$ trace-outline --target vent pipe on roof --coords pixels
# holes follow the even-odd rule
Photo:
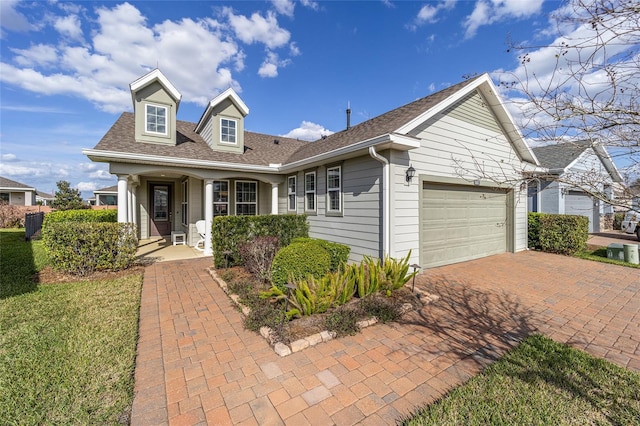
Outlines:
[[[350,116],[351,114],[350,103],[348,100],[348,106],[346,110],[347,123],[346,128],[347,130],[350,129],[351,125],[350,124]]]

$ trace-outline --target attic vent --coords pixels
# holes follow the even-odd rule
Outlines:
[[[273,142],[276,146],[277,145],[279,144],[279,140],[278,139],[274,139]]]

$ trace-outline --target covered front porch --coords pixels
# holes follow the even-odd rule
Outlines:
[[[154,241],[163,247],[168,246],[174,247],[171,241],[171,234],[181,234],[189,250],[200,251],[204,257],[213,255],[211,232],[211,225],[214,217],[222,215],[244,215],[279,214],[279,187],[284,185],[284,176],[255,172],[244,172],[238,176],[238,171],[212,170],[185,168],[159,168],[155,166],[118,163],[111,163],[110,171],[118,176],[118,222],[127,222],[136,224],[138,228],[138,235],[141,241]],[[201,220],[205,221],[205,232],[203,236],[197,231],[196,222]]]
[[[186,245],[179,244],[175,245],[172,243],[171,238],[155,237],[146,239],[139,241],[136,256],[139,262],[146,264],[169,261],[202,258],[206,257],[203,251],[197,250],[193,247]]]

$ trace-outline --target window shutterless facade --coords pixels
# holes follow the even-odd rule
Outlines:
[[[305,211],[316,211],[316,172],[310,172],[305,174]]]
[[[257,182],[253,181],[235,181],[235,205],[236,215],[257,215]]]
[[[167,107],[157,105],[147,104],[145,110],[145,129],[147,133],[152,133],[156,134],[167,135]]]
[[[181,224],[188,227],[188,180],[183,180],[181,185],[182,189],[181,210]]]
[[[213,181],[213,213],[214,217],[217,216],[227,216],[229,213],[229,181]]]
[[[220,140],[222,143],[235,144],[237,143],[237,124],[236,120],[221,118],[220,125]]]
[[[327,168],[327,213],[341,213],[342,209],[341,166]]]
[[[288,211],[296,211],[296,176],[289,176],[287,182],[289,183],[287,184],[288,190]]]

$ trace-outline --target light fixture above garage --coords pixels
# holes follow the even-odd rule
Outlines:
[[[410,166],[406,171],[406,182],[410,183],[415,175],[416,170],[410,164]]]

